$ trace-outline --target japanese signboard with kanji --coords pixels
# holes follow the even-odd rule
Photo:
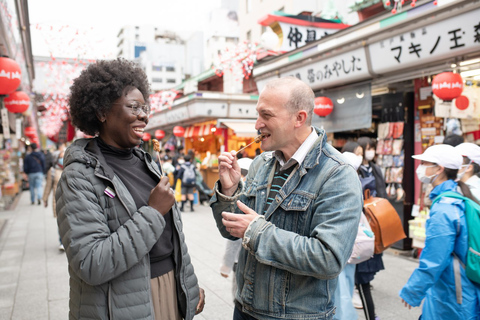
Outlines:
[[[373,72],[380,74],[415,66],[420,64],[424,65],[427,63],[480,50],[480,8],[473,11],[401,34],[372,44],[367,47],[370,53]]]
[[[281,76],[294,76],[310,85],[314,90],[318,88],[329,87],[336,85],[340,85],[354,81],[366,79],[370,77],[367,66],[367,61],[364,49],[359,47],[358,49],[338,55],[334,57],[318,61],[302,67],[288,71],[282,72]]]
[[[279,51],[283,51],[285,52],[290,51],[305,45],[316,40],[318,40],[326,36],[334,33],[343,28],[321,28],[309,26],[304,26],[291,24],[283,22],[278,22],[281,28],[283,34],[282,43]]]

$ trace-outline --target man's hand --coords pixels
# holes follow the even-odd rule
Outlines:
[[[219,171],[219,178],[221,183],[222,189],[220,192],[228,196],[232,196],[235,192],[237,188],[239,182],[241,178],[241,172],[240,167],[237,162],[235,150],[230,152],[224,152],[218,157]]]
[[[237,201],[237,205],[240,210],[245,213],[244,215],[240,214],[237,214],[229,212],[222,212],[222,218],[223,216],[222,222],[225,227],[230,234],[238,238],[243,238],[245,232],[249,225],[251,221],[255,219],[259,215],[255,211],[251,209],[240,201]]]

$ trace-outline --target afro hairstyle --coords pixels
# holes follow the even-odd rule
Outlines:
[[[70,89],[69,103],[72,122],[78,129],[89,135],[95,136],[99,132],[101,123],[97,116],[107,114],[112,107],[112,103],[135,88],[141,92],[146,102],[148,103],[150,88],[147,77],[142,68],[133,62],[122,58],[114,60],[100,60],[95,63],[88,66],[74,81]]]

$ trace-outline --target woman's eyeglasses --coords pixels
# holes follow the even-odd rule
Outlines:
[[[120,103],[112,103],[115,104],[120,105],[124,105],[124,106],[132,109],[132,114],[136,116],[140,115],[140,111],[143,111],[146,115],[150,115],[151,109],[152,108],[148,105],[146,104],[142,105],[138,102],[134,101],[133,102],[129,102],[129,103],[125,105]]]

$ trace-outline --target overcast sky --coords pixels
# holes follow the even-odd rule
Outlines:
[[[98,58],[108,58],[109,54],[116,52],[116,36],[122,26],[148,24],[178,32],[184,37],[195,31],[202,30],[212,9],[220,7],[221,0],[81,0],[28,0],[29,14],[31,24],[33,55],[50,56],[50,51],[55,58],[69,55],[68,48],[75,49],[80,56],[96,54]]]

